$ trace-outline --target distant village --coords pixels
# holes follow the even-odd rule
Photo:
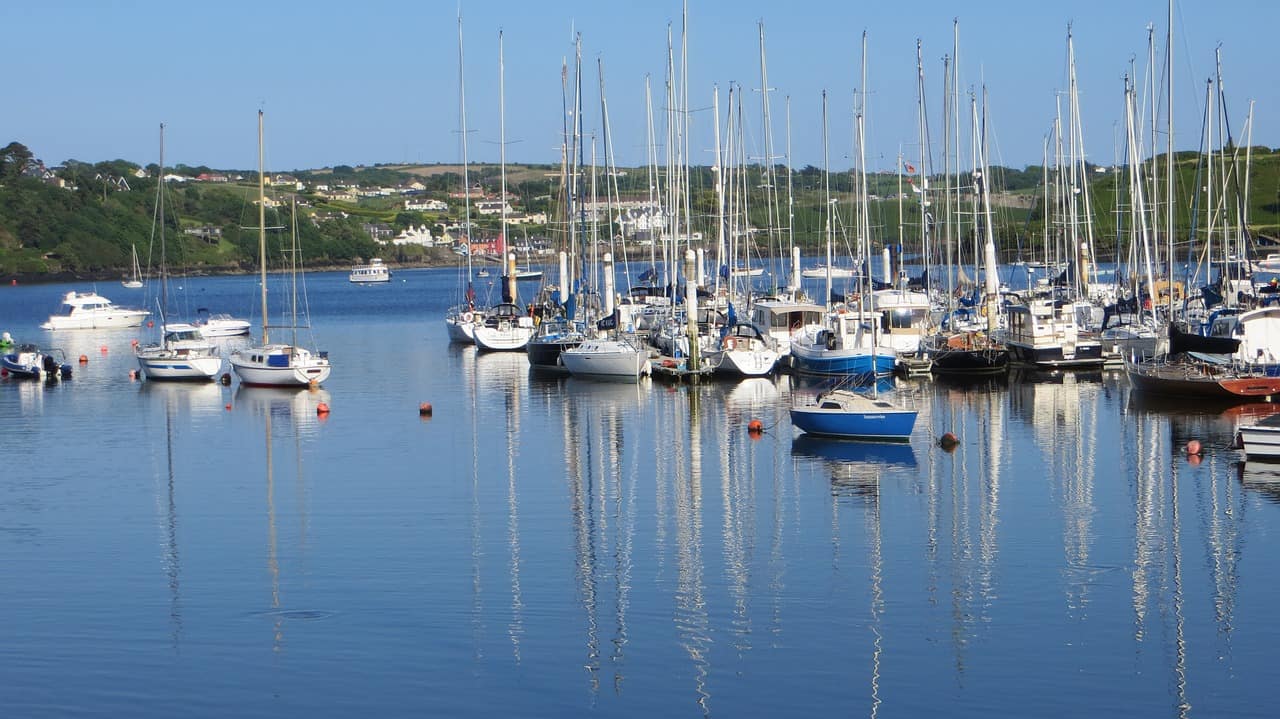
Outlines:
[[[364,200],[398,198],[395,210],[433,215],[437,219],[434,223],[424,217],[422,223],[397,229],[386,222],[361,222],[361,229],[375,242],[384,246],[446,247],[460,255],[497,256],[509,250],[525,256],[551,256],[557,249],[546,236],[528,234],[529,227],[545,228],[549,220],[546,212],[524,212],[517,197],[509,192],[504,198],[477,182],[467,189],[447,192],[447,199],[441,199],[438,192],[430,194],[426,185],[416,179],[393,185],[372,186],[328,181],[305,181],[291,174],[277,173],[263,179],[272,190],[296,193],[298,206],[310,209],[307,214],[314,225],[351,216],[346,211],[331,208],[338,203],[357,204]],[[588,221],[608,222],[610,214],[616,229],[613,235],[635,248],[649,246],[662,237],[670,218],[657,204],[646,199],[625,199],[585,203],[581,210]],[[170,172],[162,178],[167,183],[200,183],[223,184],[254,182],[255,176],[210,171],[192,175]],[[48,184],[70,190],[78,189],[58,171],[34,160],[25,174],[44,180]],[[93,178],[113,190],[130,191],[129,180],[149,178],[147,168],[139,167],[127,176],[113,177],[98,174]],[[478,221],[497,219],[505,214],[506,226],[525,230],[505,246],[500,232],[487,233],[478,227]],[[208,225],[184,228],[184,233],[214,245],[222,238],[222,227]],[[469,201],[473,220],[470,234],[465,221],[450,219],[464,215],[460,206]],[[267,197],[264,202],[267,208],[280,206],[283,200]],[[702,240],[702,233],[694,232],[692,240]],[[602,227],[597,234],[608,236],[608,230]]]

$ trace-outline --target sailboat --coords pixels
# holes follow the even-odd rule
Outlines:
[[[157,209],[160,245],[160,327],[162,338],[159,344],[135,347],[135,355],[143,375],[152,380],[211,380],[221,371],[223,361],[219,349],[205,338],[198,327],[187,324],[166,324],[165,319],[168,315],[168,269],[165,239],[164,183],[162,178],[157,187]],[[160,127],[160,175],[163,179],[164,161],[164,123]]]
[[[295,204],[292,214],[292,242],[290,254],[291,324],[285,327],[292,331],[292,340],[289,344],[271,343],[269,339],[266,262],[265,175],[263,156],[263,111],[258,112],[259,174],[259,237],[261,273],[260,277],[263,325],[262,341],[261,345],[240,349],[230,355],[230,363],[243,384],[266,386],[298,386],[317,385],[329,377],[331,368],[326,352],[313,352],[297,345],[297,330],[310,328],[298,324],[298,262],[297,213]]]
[[[465,209],[463,235],[465,239],[466,276],[466,285],[464,301],[446,311],[445,322],[450,342],[473,343],[475,326],[484,322],[484,310],[477,310],[473,282],[470,195],[472,191],[469,180],[467,149],[467,134],[465,104],[465,79],[463,67],[463,46],[462,19],[459,15],[458,22],[459,83],[460,126],[462,146],[463,188]]]
[[[1165,320],[1167,331],[1167,351],[1152,357],[1125,356],[1125,371],[1130,382],[1139,392],[1187,397],[1205,397],[1239,401],[1246,398],[1260,398],[1280,395],[1280,377],[1269,376],[1264,366],[1234,363],[1231,356],[1239,350],[1241,340],[1233,337],[1216,337],[1199,335],[1175,319],[1174,295],[1171,291]],[[1166,181],[1163,189],[1166,194],[1166,210],[1165,227],[1170,238],[1167,250],[1168,266],[1174,268],[1172,240],[1175,224],[1174,180],[1173,79],[1170,74],[1166,87]],[[1173,67],[1173,8],[1170,0],[1166,47],[1168,67]]]
[[[126,288],[133,289],[143,288],[144,284],[137,252],[136,245],[131,245],[131,251],[132,257],[131,264],[132,268],[130,277],[122,281],[122,286]]]
[[[790,409],[790,415],[793,426],[808,434],[851,439],[904,442],[909,441],[919,412],[880,397],[877,390],[878,382],[874,382],[868,391],[860,392],[854,389],[854,383],[850,377],[833,388],[818,394],[812,403],[805,403],[796,396]]]
[[[517,288],[517,269],[514,254],[509,254],[507,271],[503,273],[503,303],[495,306],[482,322],[474,322],[472,332],[477,349],[485,351],[524,351],[534,332],[534,323],[532,315],[526,315],[518,305]],[[501,184],[499,198],[502,206],[501,215],[501,246],[505,249],[507,238],[507,197],[505,151],[505,134],[504,69],[502,35],[501,31],[499,35],[500,147]]]

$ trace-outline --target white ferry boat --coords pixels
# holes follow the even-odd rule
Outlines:
[[[392,274],[381,258],[374,258],[366,265],[358,265],[353,267],[349,275],[349,281],[353,283],[376,283],[389,282]]]

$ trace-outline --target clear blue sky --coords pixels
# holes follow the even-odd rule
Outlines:
[[[457,13],[464,15],[469,154],[473,161],[498,161],[498,31],[505,30],[508,162],[558,162],[561,124],[560,62],[572,58],[572,32],[582,33],[587,130],[599,128],[596,59],[604,61],[615,153],[621,165],[637,165],[644,159],[644,77],[650,74],[659,104],[665,72],[667,25],[672,23],[679,53],[680,0],[515,0],[308,2],[218,0],[213,2],[46,0],[0,3],[6,97],[0,105],[0,145],[19,140],[47,163],[123,159],[144,164],[157,160],[157,125],[166,122],[167,163],[244,169],[256,167],[256,110],[267,112],[267,168],[277,171],[386,162],[457,162],[459,158]],[[932,143],[941,143],[941,57],[951,52],[952,19],[960,20],[962,83],[989,87],[994,162],[1017,166],[1040,163],[1042,140],[1054,117],[1056,93],[1066,89],[1066,27],[1073,22],[1088,159],[1109,164],[1123,128],[1122,78],[1135,56],[1139,75],[1145,71],[1147,24],[1153,23],[1162,50],[1167,12],[1164,0],[1080,0],[1071,4],[997,0],[978,2],[849,2],[845,0],[689,0],[690,105],[694,108],[693,161],[711,162],[713,87],[735,82],[759,88],[758,22],[765,22],[776,153],[785,147],[784,97],[791,96],[793,165],[822,165],[820,92],[830,92],[831,167],[849,167],[852,98],[859,81],[860,35],[867,29],[870,42],[868,140],[873,168],[891,168],[898,150],[916,156],[915,40],[923,40]],[[1175,133],[1178,149],[1198,148],[1206,81],[1221,42],[1231,126],[1240,134],[1250,100],[1256,100],[1254,143],[1280,145],[1274,33],[1280,25],[1280,4],[1269,0],[1183,1],[1175,7]],[[752,92],[747,120],[759,138],[759,93]]]

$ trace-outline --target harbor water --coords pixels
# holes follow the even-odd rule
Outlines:
[[[335,366],[332,377],[317,391],[135,382],[131,340],[150,341],[147,328],[52,333],[38,328],[66,293],[92,284],[0,287],[0,327],[19,340],[62,349],[75,367],[68,382],[0,381],[3,471],[0,481],[0,717],[690,716],[912,716],[1269,717],[1280,627],[1275,620],[1280,544],[1280,469],[1248,462],[1231,446],[1237,427],[1273,413],[1269,403],[1226,406],[1151,401],[1132,392],[1122,372],[1015,373],[981,382],[900,379],[897,391],[921,411],[910,444],[884,445],[813,439],[794,432],[786,412],[793,392],[811,391],[787,377],[684,385],[607,383],[531,374],[524,354],[485,354],[447,342],[443,311],[459,299],[457,269],[399,270],[385,286],[350,285],[344,271],[306,278],[314,335]],[[247,277],[185,277],[174,290],[188,305],[254,319],[258,280]],[[119,304],[143,305],[145,293],[102,282],[96,289]],[[935,444],[945,431],[961,440],[951,452]],[[1205,447],[1203,458],[1185,455],[1192,438]]]

